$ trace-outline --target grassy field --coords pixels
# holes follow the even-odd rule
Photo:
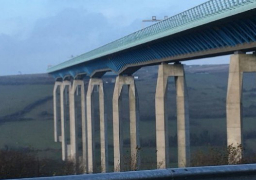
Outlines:
[[[204,148],[209,145],[225,146],[226,140],[226,114],[225,110],[228,73],[226,71],[202,73],[196,71],[194,72],[187,71],[186,77],[189,96],[189,106],[191,130],[190,129],[191,137],[192,152]],[[36,104],[26,112],[17,117],[14,121],[4,121],[0,122],[0,148],[10,148],[23,150],[27,148],[31,148],[38,151],[39,157],[61,158],[61,144],[53,142],[53,115],[52,98],[40,104]],[[136,73],[139,77],[136,83],[139,96],[140,112],[140,130],[142,149],[142,161],[146,165],[149,158],[154,164],[156,160],[155,133],[155,98],[156,76],[157,68],[152,67],[142,69]],[[16,84],[0,85],[0,97],[1,101],[0,108],[0,117],[2,117],[21,111],[26,107],[41,99],[52,96],[53,83],[41,83],[26,84],[22,85],[22,83]],[[253,74],[245,74],[243,95],[244,127],[245,146],[251,153],[256,147],[256,133],[255,131],[256,123],[255,119],[256,115],[256,76]],[[177,166],[176,114],[176,105],[174,80],[170,77],[168,91],[168,107],[169,120],[168,124],[170,141],[170,151],[171,167]],[[110,163],[112,164],[113,151],[112,148],[113,141],[112,124],[112,99],[114,84],[112,83],[105,84],[106,96],[106,106],[108,117],[109,151]],[[125,151],[129,155],[129,137],[128,102],[127,89],[124,87],[123,110],[123,127]],[[96,138],[96,145],[99,144],[99,119],[95,118]],[[99,145],[95,151],[99,156]],[[196,68],[191,66],[190,70],[194,70]],[[98,109],[95,109],[96,115]]]
[[[0,85],[0,90],[1,94],[0,96],[1,100],[0,107],[0,116],[3,116],[11,114],[21,110],[25,107],[37,100],[52,95],[52,91],[51,90],[53,87],[53,85],[47,85],[49,84],[43,85],[37,84],[35,85]]]

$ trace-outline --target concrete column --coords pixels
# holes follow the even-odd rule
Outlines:
[[[70,146],[70,157],[72,161],[76,164],[77,164],[78,160],[77,149],[78,151],[77,134],[77,121],[76,106],[75,102],[76,92],[79,86],[80,86],[81,90],[81,106],[82,118],[86,118],[82,116],[85,114],[85,109],[83,109],[84,99],[84,84],[83,80],[74,80],[70,94]]]
[[[129,98],[130,124],[130,130],[131,148],[131,169],[134,170],[138,170],[140,166],[140,149],[139,130],[139,105],[138,96],[135,84],[133,78],[131,78],[131,82],[128,86],[129,90]]]
[[[107,126],[107,120],[105,112],[104,92],[103,86],[103,82],[100,78],[99,87],[99,102],[100,120],[100,136],[101,154],[101,172],[107,172],[108,170],[108,143]]]
[[[123,155],[123,134],[122,129],[121,131],[122,125],[120,119],[120,107],[119,109],[120,97],[119,99],[122,89],[122,84],[120,87],[120,78],[119,75],[116,79],[113,95],[113,137],[114,155],[114,170],[115,172],[119,172],[123,166],[121,159],[121,158]]]
[[[170,65],[163,63],[159,67],[156,94],[155,98],[156,118],[156,134],[157,156],[157,168],[167,168],[169,164],[169,152],[168,129],[168,116],[166,106],[167,93],[166,93],[168,85],[168,76],[174,76],[176,84],[177,112],[177,126],[178,148],[178,167],[184,167],[188,166],[190,161],[189,130],[189,119],[187,98],[185,82],[184,75],[184,69],[182,64],[176,64]]]
[[[177,139],[178,145],[178,167],[186,167],[190,166],[190,138],[189,119],[189,115],[188,98],[187,89],[185,79],[185,75],[183,76],[179,76],[175,77],[176,91],[177,114],[177,135],[178,141]],[[184,71],[182,66],[180,67],[182,71]]]
[[[168,76],[165,75],[165,67],[163,64],[159,66],[157,83],[155,100],[156,128],[156,137],[157,157],[157,168],[166,168],[169,164],[169,150],[168,131],[167,125],[168,115],[166,109],[165,103],[167,98],[166,89],[167,91],[167,84]]]
[[[108,157],[107,128],[107,124],[105,112],[104,101],[104,94],[103,83],[102,79],[96,78],[91,78],[88,85],[87,98],[87,123],[88,133],[88,171],[89,173],[93,173],[95,165],[95,149],[94,130],[94,117],[93,113],[94,109],[92,98],[92,95],[94,86],[99,86],[99,104],[100,124],[100,134],[101,154],[101,171],[103,172],[107,172],[108,166]]]
[[[86,111],[85,98],[85,92],[84,85],[85,84],[81,85],[81,106],[82,112],[81,110],[82,122],[82,147],[83,151],[82,153],[83,159],[83,163],[84,173],[87,173],[88,171],[88,159],[87,146],[88,148],[87,139],[88,139],[87,136],[87,122],[86,113],[85,109]]]
[[[61,92],[60,96],[61,100],[61,134],[62,150],[62,159],[63,161],[67,160],[68,154],[67,145],[66,128],[66,122],[68,117],[65,114],[65,110],[67,105],[65,100],[64,98],[66,93],[71,91],[71,82],[69,81],[63,81],[61,87]]]
[[[130,121],[131,155],[131,166],[134,170],[139,168],[140,160],[139,150],[140,146],[139,137],[139,114],[137,96],[134,80],[134,78],[130,76],[118,76],[116,79],[115,87],[113,97],[113,130],[114,152],[114,171],[118,172],[122,170],[123,168],[123,163],[122,159],[123,155],[123,141],[122,126],[122,122],[120,119],[120,108],[119,103],[120,105],[121,98],[120,96],[122,91],[123,85],[128,85],[129,91],[129,97],[130,117]]]
[[[60,131],[60,112],[58,104],[60,104],[60,97],[58,96],[58,92],[60,92],[61,86],[62,83],[58,81],[56,81],[54,86],[53,95],[53,100],[54,116],[54,140],[55,142],[59,142],[60,134],[61,134]]]
[[[242,144],[242,109],[242,100],[241,102],[242,94],[242,72],[240,66],[240,59],[239,55],[232,55],[231,57],[229,69],[228,89],[227,92],[227,103],[226,108],[227,114],[226,112],[227,118],[227,145],[230,146],[236,147],[241,144]],[[229,159],[229,163],[232,164],[238,161],[242,158],[242,153],[243,152],[239,153],[235,160],[233,160]]]
[[[243,72],[256,72],[256,55],[254,54],[236,54],[232,55],[230,60],[229,75],[228,84],[226,109],[227,113],[227,145],[230,146],[236,147],[240,145],[243,145],[242,128],[242,90]],[[229,160],[229,164],[233,164],[239,161],[242,157],[242,150],[241,148],[241,152],[236,155],[236,157],[230,157]]]
[[[86,98],[87,118],[87,139],[88,147],[87,145],[88,155],[88,173],[93,173],[93,169],[95,166],[94,160],[95,152],[94,154],[95,149],[94,134],[94,122],[92,118],[93,116],[93,104],[92,97],[93,87],[90,79],[88,86],[87,94]]]

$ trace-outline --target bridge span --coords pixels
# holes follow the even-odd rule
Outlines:
[[[155,101],[156,123],[157,168],[168,168],[169,154],[166,102],[167,80],[169,76],[175,77],[177,105],[178,167],[186,167],[190,165],[189,115],[184,67],[181,63],[183,61],[231,54],[227,98],[227,144],[236,146],[242,144],[242,117],[241,108],[242,76],[243,72],[256,72],[256,54],[246,54],[255,50],[256,46],[256,0],[211,0],[202,4],[141,30],[55,66],[47,70],[56,80],[54,88],[54,141],[62,143],[62,160],[72,160],[77,163],[82,158],[78,158],[78,145],[77,122],[82,121],[82,137],[83,151],[82,160],[85,167],[85,172],[93,173],[95,168],[95,151],[93,103],[92,93],[95,86],[99,88],[100,133],[101,149],[101,162],[102,172],[108,171],[108,148],[104,96],[104,85],[101,78],[106,72],[111,71],[117,74],[113,96],[113,125],[114,167],[115,171],[122,171],[123,163],[123,154],[122,119],[120,119],[120,106],[122,87],[128,84],[129,92],[130,134],[131,140],[131,169],[139,169],[140,161],[140,155],[138,150],[140,146],[139,138],[139,112],[136,85],[132,74],[142,67],[159,64]],[[77,105],[75,101],[77,90],[81,101],[81,119],[77,115]],[[84,80],[85,75],[90,77],[87,93],[85,95]],[[70,143],[66,131],[70,127]],[[243,156],[241,151],[235,160],[239,160]],[[70,112],[67,117],[66,111]]]

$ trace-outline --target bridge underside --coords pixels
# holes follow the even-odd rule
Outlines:
[[[101,77],[105,72],[110,71],[116,72],[118,74],[131,74],[142,66],[159,64],[162,62],[168,62],[183,61],[216,56],[231,54],[235,51],[246,51],[255,50],[256,44],[256,10],[252,10],[215,22],[214,22],[167,37],[160,39],[138,46],[120,52],[71,67],[53,72],[52,75],[57,79],[63,79],[66,77],[76,78],[77,76],[85,74],[92,77]]]

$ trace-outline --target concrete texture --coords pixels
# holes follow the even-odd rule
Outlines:
[[[82,126],[82,148],[83,150],[82,155],[82,159],[84,171],[84,173],[88,173],[88,160],[87,145],[88,147],[87,140],[87,124],[86,111],[86,107],[85,92],[84,85],[81,85],[81,106],[82,112],[81,110]]]
[[[252,54],[233,54],[230,59],[229,76],[228,82],[227,99],[226,109],[227,113],[227,145],[230,146],[236,147],[240,145],[243,145],[242,128],[242,98],[243,72],[256,72],[256,55]],[[236,157],[232,159],[229,159],[229,163],[232,164],[236,163],[238,161],[242,158],[242,150],[240,150],[240,154],[239,152]]]
[[[91,78],[88,85],[87,98],[87,128],[88,136],[87,134],[88,140],[88,173],[93,173],[95,168],[95,152],[94,125],[94,114],[93,116],[94,107],[92,97],[94,86],[98,86],[99,92],[99,104],[100,124],[100,134],[101,154],[101,171],[103,172],[107,172],[108,168],[108,153],[107,132],[107,124],[105,111],[104,102],[104,92],[103,83],[102,79],[96,78]]]
[[[177,135],[178,141],[177,139],[178,147],[178,167],[186,167],[190,166],[190,139],[189,118],[189,110],[188,97],[187,88],[185,80],[185,73],[183,76],[179,76],[175,77],[176,91],[177,114]],[[184,72],[183,66],[181,67],[177,67],[179,68]]]
[[[73,83],[70,93],[70,158],[76,165],[78,162],[78,141],[77,143],[78,138],[77,129],[78,129],[77,125],[79,118],[78,120],[77,114],[77,110],[75,102],[75,98],[78,94],[76,93],[79,87],[81,90],[81,107],[82,121],[84,121],[85,117],[85,111],[84,106],[85,108],[84,102],[85,104],[84,89],[84,81],[82,80],[74,80]],[[86,160],[84,164],[84,166],[86,166]],[[84,159],[87,159],[85,156]],[[83,150],[85,150],[84,148]]]
[[[71,90],[71,82],[69,81],[63,81],[61,85],[60,97],[61,105],[61,134],[62,152],[62,159],[63,161],[67,160],[68,156],[67,144],[66,129],[67,124],[66,124],[69,119],[69,117],[67,117],[66,112],[68,104],[67,105],[68,100],[66,99],[70,97],[67,95]]]
[[[122,97],[121,96],[122,89],[124,85],[128,85],[129,93],[129,104],[130,124],[130,128],[131,150],[131,168],[134,170],[139,169],[140,161],[140,153],[139,148],[140,150],[139,133],[139,109],[138,105],[137,94],[134,79],[132,76],[117,76],[113,95],[113,130],[114,152],[114,171],[118,172],[123,170],[123,142],[122,125],[122,121],[120,117],[123,114],[119,111],[121,111],[121,107],[119,105],[121,102]]]
[[[107,119],[105,111],[104,94],[103,82],[104,81],[100,80],[99,87],[99,100],[100,122],[100,136],[101,154],[101,172],[107,172],[108,170],[108,142],[107,123]]]
[[[163,63],[159,66],[156,93],[155,99],[156,117],[156,134],[157,156],[157,168],[168,168],[169,164],[169,158],[168,123],[168,117],[166,103],[167,98],[168,76],[175,76],[176,91],[177,105],[177,127],[178,149],[178,167],[185,167],[189,166],[190,162],[190,148],[189,125],[189,117],[186,86],[184,72],[184,68],[182,64],[176,64],[170,65]]]
[[[53,96],[53,101],[54,117],[54,141],[56,142],[60,142],[59,140],[60,134],[61,136],[60,129],[60,121],[61,117],[60,112],[60,98],[58,94],[60,93],[61,85],[62,83],[58,81],[56,81],[54,85]]]

